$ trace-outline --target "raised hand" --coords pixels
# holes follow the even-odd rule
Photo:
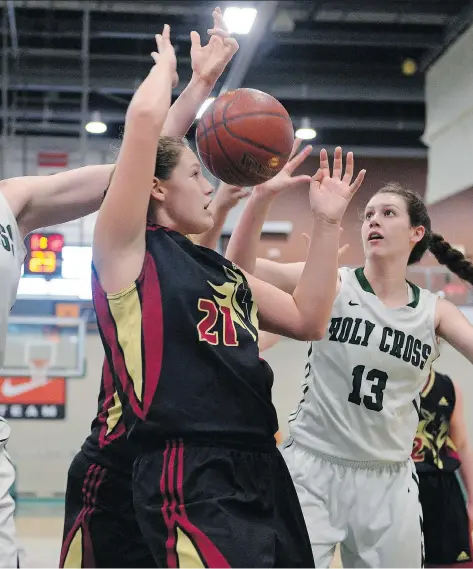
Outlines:
[[[308,175],[303,175],[293,176],[295,171],[306,159],[310,154],[312,150],[312,146],[308,145],[302,151],[296,154],[303,140],[296,138],[291,152],[290,159],[279,173],[271,179],[255,187],[254,191],[260,194],[275,196],[287,189],[292,189],[298,185],[311,182],[311,177]]]
[[[248,196],[250,192],[246,189],[241,187],[228,184],[221,182],[217,190],[217,192],[213,202],[218,209],[228,212],[229,211],[238,204],[241,199]]]
[[[191,39],[191,56],[193,73],[206,83],[213,86],[221,75],[232,58],[239,48],[238,42],[230,36],[222,14],[221,10],[218,6],[213,12],[214,26],[207,31],[211,37],[207,45],[202,48],[200,36],[196,31],[192,31],[190,35]]]
[[[156,65],[169,65],[169,69],[173,74],[172,88],[176,87],[178,83],[177,62],[175,52],[170,39],[170,26],[166,24],[163,29],[163,34],[156,34],[155,38],[157,46],[158,52],[152,52],[151,55]]]
[[[352,151],[347,154],[345,172],[343,176],[343,156],[341,147],[337,147],[335,151],[332,175],[330,172],[330,166],[327,152],[324,148],[320,153],[320,167],[316,173],[312,178],[310,186],[310,200],[311,206],[314,216],[322,220],[332,223],[339,223],[341,220],[353,196],[362,184],[366,171],[361,169],[353,183],[354,165],[354,159]]]

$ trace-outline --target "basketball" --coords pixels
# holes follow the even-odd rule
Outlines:
[[[294,140],[294,131],[290,116],[281,103],[269,94],[255,89],[242,88],[220,95],[206,110],[199,121],[196,131],[196,145],[200,159],[209,171],[217,178],[224,182],[239,186],[251,186],[265,182],[275,176],[284,166],[289,158]]]

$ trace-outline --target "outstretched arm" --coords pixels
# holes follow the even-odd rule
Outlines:
[[[16,218],[23,236],[38,228],[62,223],[76,219],[94,212],[99,208],[105,191],[108,185],[114,165],[103,165],[87,166],[48,176],[30,176],[7,179],[0,182],[0,190],[6,199]]]
[[[251,275],[246,275],[259,309],[260,326],[262,330],[302,340],[317,340],[324,336],[336,294],[338,279],[338,251],[341,220],[352,197],[362,183],[365,171],[361,171],[353,183],[353,156],[349,152],[345,173],[341,173],[343,169],[342,148],[336,148],[332,176],[330,172],[328,156],[324,149],[321,153],[321,166],[311,181],[310,190],[310,201],[314,219],[309,249],[302,275],[292,295],[285,293],[273,286],[258,279]]]
[[[190,35],[191,41],[191,58],[193,74],[189,83],[172,106],[167,115],[162,131],[162,135],[173,136],[185,136],[194,121],[199,110],[211,93],[221,75],[239,47],[237,41],[232,38],[230,43],[225,44],[223,40],[231,38],[219,7],[212,12],[214,26],[209,32],[210,38],[206,46],[202,46],[199,34],[193,30]],[[230,44],[231,49],[227,49]]]
[[[124,135],[111,182],[98,215],[94,231],[93,260],[103,288],[108,293],[118,292],[130,285],[138,276],[142,267],[145,251],[146,216],[150,197],[160,134],[170,106],[172,85],[177,84],[176,59],[173,47],[170,41],[170,27],[165,25],[162,36],[158,34],[156,38],[159,54],[152,53],[155,64],[132,98],[126,114]]]
[[[296,138],[291,154],[291,158],[284,167],[275,177],[263,184],[254,187],[246,206],[240,217],[237,225],[233,231],[226,252],[226,257],[244,270],[260,278],[263,276],[255,273],[255,268],[258,244],[260,240],[262,228],[271,206],[276,197],[284,190],[292,189],[296,186],[303,183],[310,184],[311,177],[306,175],[298,176],[293,176],[294,171],[301,165],[310,154],[312,147],[308,146],[296,155],[298,149],[302,141]]]
[[[435,318],[435,325],[438,336],[444,339],[472,363],[473,363],[473,326],[460,310],[453,304],[449,301],[442,298],[437,299]]]

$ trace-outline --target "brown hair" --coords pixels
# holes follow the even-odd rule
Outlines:
[[[172,173],[179,161],[183,150],[188,144],[186,139],[182,137],[165,136],[161,136],[159,142],[158,146],[154,176],[161,180],[168,180],[172,175]]]
[[[162,180],[168,180],[172,175],[173,171],[177,165],[181,156],[183,148],[189,145],[187,141],[184,137],[161,136],[159,140],[154,173],[155,177]],[[104,192],[103,197],[104,199],[115,171],[115,167],[114,166],[110,175],[108,186]]]
[[[423,226],[425,229],[425,236],[414,247],[411,253],[407,264],[410,265],[420,261],[427,249],[433,254],[439,263],[446,266],[450,271],[471,284],[473,284],[473,264],[467,260],[461,252],[453,248],[441,235],[432,232],[431,227],[431,220],[428,214],[426,206],[422,198],[419,194],[396,183],[389,183],[381,188],[377,193],[386,193],[398,195],[404,200],[412,227]]]

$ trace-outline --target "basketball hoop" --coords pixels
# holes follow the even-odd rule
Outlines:
[[[42,383],[46,383],[48,380],[47,376],[48,366],[50,362],[50,358],[35,358],[30,360],[29,366],[31,379],[35,382]]]

